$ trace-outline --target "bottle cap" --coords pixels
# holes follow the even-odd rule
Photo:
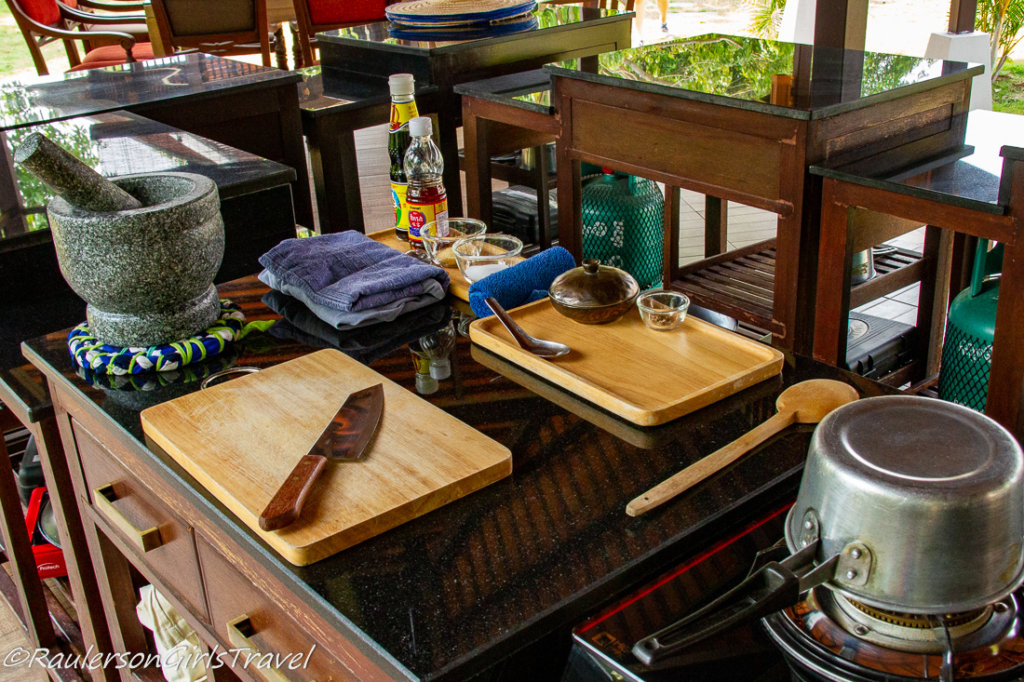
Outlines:
[[[430,136],[432,133],[432,120],[428,117],[424,116],[414,118],[409,121],[409,132],[412,137],[417,137]]]
[[[414,78],[412,74],[406,73],[399,73],[390,75],[388,80],[390,92],[392,96],[399,95],[410,95],[414,94]]]
[[[449,378],[451,375],[451,369],[450,360],[447,358],[440,358],[430,360],[429,372],[430,376],[437,380],[443,380]]]

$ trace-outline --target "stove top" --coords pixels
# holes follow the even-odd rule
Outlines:
[[[1011,595],[976,613],[943,616],[946,627],[956,642],[956,654],[951,661],[942,654],[944,647],[935,643],[935,623],[921,623],[918,616],[872,610],[824,588],[817,588],[797,604],[760,620],[737,626],[647,667],[631,653],[634,643],[693,612],[742,581],[760,551],[774,546],[783,536],[787,506],[771,510],[718,543],[685,559],[674,569],[573,630],[573,652],[563,682],[610,680],[713,682],[776,682],[830,680],[902,682],[921,679],[1024,680],[1024,639],[1019,594]]]

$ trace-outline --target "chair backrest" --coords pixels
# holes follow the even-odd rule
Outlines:
[[[46,29],[65,29],[70,28],[67,21],[62,17],[57,0],[5,0],[25,40],[38,74],[46,76],[49,72],[41,46],[54,41],[58,37],[47,33]],[[69,61],[73,67],[81,62],[74,43],[69,40],[63,40]],[[77,7],[77,0],[70,0],[69,6]]]
[[[385,8],[392,0],[293,0],[298,29],[298,37],[303,60],[306,65],[314,63],[312,50],[315,34],[319,32],[377,21],[386,19]]]
[[[151,4],[164,49],[169,53],[185,50],[197,50],[212,54],[225,55],[262,53],[265,66],[270,64],[269,26],[267,21],[266,0],[152,0]]]

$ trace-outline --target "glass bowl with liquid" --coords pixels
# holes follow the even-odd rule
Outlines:
[[[519,262],[523,244],[516,236],[498,233],[474,236],[458,240],[452,247],[458,268],[467,281],[472,283],[509,267]]]
[[[484,222],[476,219],[456,217],[428,223],[421,229],[420,234],[425,251],[431,263],[447,268],[457,268],[457,262],[452,248],[457,241],[465,238],[482,235],[486,232],[487,227]]]

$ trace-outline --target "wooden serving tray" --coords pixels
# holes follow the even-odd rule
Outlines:
[[[643,323],[635,306],[616,322],[603,325],[586,325],[573,321],[557,312],[547,298],[510,311],[511,316],[529,333],[537,337],[565,343],[573,349],[570,354],[553,360],[542,359],[520,348],[494,316],[475,320],[470,326],[470,337],[475,343],[609,411],[642,427],[662,424],[699,409],[781,372],[784,357],[778,350],[690,316],[679,329],[667,332],[650,330]]]
[[[144,433],[286,560],[297,565],[308,565],[484,487],[512,473],[510,450],[364,365],[335,350],[326,349],[147,408],[141,414]],[[349,393],[379,383],[384,384],[385,404],[380,426],[364,460],[357,462],[329,462],[314,487],[298,521],[272,533],[259,529],[258,517],[296,463],[309,450]]]

